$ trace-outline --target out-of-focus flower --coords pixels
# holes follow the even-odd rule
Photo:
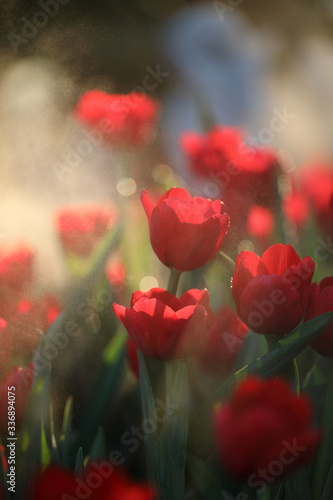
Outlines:
[[[29,500],[62,500],[66,498],[88,498],[92,500],[152,500],[156,499],[156,494],[153,488],[147,484],[134,482],[131,478],[112,466],[110,462],[92,462],[85,471],[83,477],[77,477],[71,472],[55,465],[51,465],[42,472],[36,475],[33,482],[30,495]]]
[[[253,205],[248,213],[247,226],[248,233],[252,236],[260,239],[269,237],[272,233],[275,225],[274,218],[272,213],[269,209],[262,206],[257,205]]]
[[[33,301],[25,299],[21,300],[16,306],[14,310],[8,318],[8,322],[7,329],[13,340],[13,346],[12,353],[13,359],[11,364],[26,364],[30,362],[40,340],[40,332],[44,333],[57,317],[60,311],[61,307],[57,298],[50,295],[47,295]]]
[[[211,260],[221,247],[223,239],[229,227],[229,215],[225,213],[223,204],[220,200],[213,201],[199,197],[192,198],[186,190],[181,188],[172,188],[159,198],[156,204],[151,201],[146,191],[142,191],[142,202],[149,222],[150,238],[153,249],[161,262],[167,266],[180,272],[199,268]]]
[[[112,288],[117,289],[121,288],[124,285],[126,277],[126,269],[122,261],[118,259],[114,260],[111,260],[108,264],[106,268],[106,277]]]
[[[307,305],[304,317],[304,321],[308,321],[313,318],[323,313],[333,311],[333,277],[325,277],[319,284],[314,282],[311,286]],[[312,348],[321,355],[327,357],[333,357],[333,324],[330,324],[311,344]]]
[[[207,290],[199,290],[193,289],[188,291],[179,298],[161,288],[153,288],[147,292],[136,291],[132,296],[130,309],[114,303],[113,308],[118,318],[124,325],[137,348],[148,356],[164,360],[189,357],[195,354],[202,348],[207,332],[213,321],[213,314],[209,306],[209,295]]]
[[[292,391],[286,381],[279,379],[262,380],[254,377],[250,377],[239,385],[232,395],[230,400],[221,407],[215,414],[215,423],[218,455],[223,465],[234,477],[248,480],[250,485],[260,486],[281,478],[307,462],[312,456],[320,438],[320,432],[312,427],[311,420],[311,404],[307,397],[298,395]]]
[[[93,90],[82,95],[73,112],[74,117],[86,126],[94,130],[100,140],[107,144],[117,147],[138,147],[147,145],[154,138],[157,121],[159,108],[159,104],[153,99],[139,92],[133,92],[129,94],[108,94],[100,90]]]
[[[294,223],[298,226],[302,227],[306,222],[309,216],[309,204],[307,198],[304,193],[300,192],[295,192],[290,195],[286,196],[283,200],[282,206],[284,214],[286,218]]]
[[[244,325],[233,310],[227,306],[223,306],[216,315],[214,322],[207,335],[205,340],[203,349],[198,354],[197,359],[200,365],[206,372],[223,374],[232,369],[237,358],[248,330],[245,324]]]
[[[188,162],[192,172],[207,180],[206,188],[218,194],[217,196],[222,197],[232,222],[232,232],[241,235],[246,231],[246,220],[245,215],[253,204],[262,205],[272,209],[276,201],[276,186],[275,181],[277,160],[274,152],[266,148],[249,147],[244,140],[242,131],[236,128],[217,126],[205,135],[189,132],[182,135],[180,141],[183,149],[188,158]]]
[[[65,251],[76,256],[85,258],[90,256],[96,245],[115,221],[117,217],[117,210],[113,207],[94,204],[82,204],[84,205],[68,206],[59,209],[56,216],[56,228],[63,247]]]
[[[302,320],[315,267],[314,261],[310,256],[301,260],[291,245],[275,244],[267,249],[261,258],[253,252],[243,251],[237,256],[234,275],[232,279],[232,294],[237,308],[237,312],[242,321],[251,329],[258,333],[267,335],[284,336],[295,328]]]
[[[0,433],[7,433],[8,429],[8,392],[15,394],[15,402],[14,406],[15,410],[15,431],[19,430],[23,419],[25,410],[30,394],[33,381],[34,366],[31,362],[27,368],[17,367],[13,367],[7,373],[5,378],[0,380]]]
[[[13,292],[22,292],[30,283],[33,276],[34,254],[31,248],[25,245],[21,245],[13,249],[0,249],[0,296],[6,299],[6,294]]]
[[[302,190],[309,200],[313,207],[314,207],[318,222],[323,231],[332,232],[333,222],[332,202],[333,196],[333,167],[326,164],[315,164],[301,170],[301,184]]]

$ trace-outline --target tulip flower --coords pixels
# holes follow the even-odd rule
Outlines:
[[[286,381],[279,379],[262,380],[255,377],[249,377],[236,388],[229,401],[223,405],[215,414],[215,424],[218,455],[223,465],[232,476],[243,480],[247,479],[249,485],[257,488],[280,479],[295,469],[306,463],[312,456],[320,438],[320,433],[311,426],[311,405],[309,399],[303,395],[299,396],[291,390]]]
[[[213,201],[204,198],[196,197],[192,198],[186,190],[181,188],[172,188],[159,198],[156,204],[151,201],[146,191],[142,191],[142,202],[149,222],[150,238],[153,249],[161,262],[167,266],[180,272],[197,269],[211,260],[221,247],[223,239],[229,227],[229,216],[225,212],[223,203],[219,200]]]
[[[207,290],[199,290],[193,289],[188,291],[179,298],[161,288],[153,288],[147,292],[136,291],[132,297],[130,309],[114,303],[113,308],[118,318],[124,325],[129,335],[138,349],[148,356],[163,360],[167,360],[192,356],[201,349],[208,329],[211,325],[213,320],[213,314],[209,306],[209,295]]]
[[[307,300],[315,265],[314,261],[310,256],[301,260],[291,245],[275,244],[267,249],[261,258],[253,252],[243,251],[236,257],[235,272],[232,279],[232,294],[237,308],[237,312],[242,321],[255,332],[262,334],[282,337],[294,329],[302,320]]]
[[[79,257],[86,258],[90,256],[99,241],[106,233],[117,216],[115,207],[92,204],[82,204],[84,205],[62,207],[58,212],[56,216],[56,227],[63,247],[66,252],[73,254]]]
[[[310,290],[309,297],[304,317],[304,321],[307,321],[323,313],[333,311],[333,277],[326,277],[319,283],[313,283]],[[311,344],[312,348],[322,356],[333,358],[333,324],[330,324]]]
[[[30,284],[33,276],[34,252],[26,245],[19,245],[18,247],[11,249],[1,249],[0,254],[0,297],[2,300],[2,296],[6,300],[8,293],[19,293]]]
[[[147,145],[153,138],[157,121],[159,106],[155,100],[139,92],[133,92],[127,95],[119,94],[108,94],[100,90],[93,90],[82,95],[73,112],[74,117],[85,126],[94,131],[94,137],[99,139],[100,142],[117,147],[138,147]]]
[[[41,472],[36,475],[33,481],[31,495],[28,500],[54,500],[65,499],[88,498],[92,500],[154,500],[156,495],[152,487],[145,483],[139,483],[134,481],[128,476],[118,469],[115,469],[111,462],[104,461],[102,462],[93,462],[87,468],[82,477],[77,477],[70,471],[55,465],[51,465]]]
[[[210,373],[223,374],[229,371],[233,367],[241,348],[248,329],[244,323],[242,323],[236,314],[230,307],[223,306],[216,315],[212,326],[209,330],[205,340],[203,349],[201,350],[196,358],[203,370]]]

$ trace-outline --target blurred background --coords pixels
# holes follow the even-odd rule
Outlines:
[[[0,103],[0,179],[2,190],[0,201],[0,237],[3,242],[24,238],[40,248],[39,266],[42,276],[47,275],[48,284],[60,285],[65,275],[52,223],[53,211],[62,204],[86,201],[103,201],[124,196],[116,187],[120,179],[116,166],[117,159],[112,152],[96,143],[89,153],[76,155],[79,142],[87,137],[71,116],[71,110],[82,93],[97,87],[108,92],[126,92],[141,90],[162,101],[162,112],[156,140],[148,152],[138,155],[134,173],[135,185],[126,196],[138,197],[142,188],[149,188],[162,166],[168,165],[187,181],[191,180],[178,145],[178,134],[184,130],[203,130],[205,121],[241,126],[249,132],[254,142],[276,148],[280,157],[290,171],[305,163],[332,158],[333,80],[333,8],[328,0],[295,0],[291,1],[236,0],[196,2],[151,0],[97,0],[93,2],[86,0],[1,0]],[[277,114],[285,126],[267,136],[264,132]]]

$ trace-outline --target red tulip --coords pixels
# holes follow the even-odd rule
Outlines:
[[[298,395],[292,391],[286,381],[277,379],[263,380],[254,377],[250,377],[239,385],[235,390],[230,400],[226,403],[216,412],[215,421],[218,454],[221,461],[230,474],[236,478],[247,479],[250,486],[259,487],[281,478],[295,469],[306,463],[313,453],[320,437],[320,433],[311,427],[311,405],[307,397]]]
[[[154,491],[148,484],[135,482],[128,476],[114,467],[111,462],[107,461],[101,462],[92,462],[85,471],[83,477],[77,477],[71,472],[55,465],[51,465],[42,472],[35,476],[32,486],[32,490],[29,500],[59,500],[83,498],[88,498],[91,500],[153,500],[157,497]]]
[[[235,272],[232,281],[232,294],[237,308],[237,312],[239,316],[249,328],[258,333],[268,335],[283,336],[293,330],[301,322],[304,312],[315,265],[314,260],[310,257],[305,257],[302,261],[298,256],[291,245],[275,244],[267,249],[261,259],[254,252],[244,251],[237,256]]]
[[[60,310],[60,305],[57,299],[49,294],[34,301],[24,299],[20,301],[12,312],[8,317],[8,324],[7,329],[13,340],[13,348],[12,355],[14,364],[24,365],[29,363],[40,341],[40,332],[45,332],[59,314]]]
[[[242,323],[236,314],[230,307],[223,306],[216,315],[212,326],[209,331],[205,340],[203,349],[199,353],[197,357],[198,362],[205,371],[213,373],[226,373],[233,367],[241,348],[248,329],[244,323]]]
[[[33,275],[34,254],[31,248],[25,245],[21,245],[11,250],[1,250],[0,255],[0,294],[4,299],[8,298],[8,293],[21,293],[31,282]]]
[[[193,355],[201,349],[208,329],[213,322],[213,314],[209,306],[209,295],[207,290],[202,291],[194,289],[188,291],[179,298],[160,288],[154,288],[147,292],[138,291],[133,294],[130,309],[117,304],[113,304],[114,311],[118,318],[124,325],[137,348],[148,356],[164,360],[188,357]]]
[[[157,205],[151,201],[146,191],[142,191],[142,201],[149,223],[151,244],[157,256],[163,264],[180,272],[197,269],[211,260],[218,251],[229,226],[229,216],[225,213],[223,204],[220,200],[212,201],[204,198],[196,197],[192,198],[186,190],[181,188],[172,188],[159,198]]]
[[[84,205],[62,207],[58,212],[56,216],[56,227],[62,244],[65,251],[84,258],[89,257],[100,240],[106,233],[117,216],[115,207],[92,204],[82,204]]]
[[[124,286],[125,281],[126,277],[126,269],[122,261],[118,259],[113,259],[107,264],[106,271],[106,277],[111,286],[115,289],[118,289]]]
[[[314,283],[311,285],[309,297],[304,317],[304,321],[307,321],[323,313],[333,311],[333,277],[326,277],[319,283]],[[333,357],[333,324],[330,324],[311,344],[312,348],[321,355],[327,357]]]
[[[12,367],[9,372],[7,372],[6,377],[0,381],[0,433],[7,433],[8,427],[8,391],[11,391],[15,396],[15,401],[14,405],[15,409],[15,431],[18,431],[22,423],[27,403],[29,398],[33,380],[34,366],[32,362],[27,368],[17,367]]]
[[[283,200],[282,206],[285,217],[296,224],[298,226],[304,226],[309,216],[309,208],[308,201],[304,193],[297,192],[290,195],[286,196]]]
[[[106,144],[118,147],[137,147],[146,145],[151,141],[154,135],[159,107],[158,103],[153,99],[139,92],[133,92],[127,95],[117,94],[108,94],[99,90],[93,90],[84,94],[80,99],[73,113],[75,118],[86,126],[94,130],[94,138]]]

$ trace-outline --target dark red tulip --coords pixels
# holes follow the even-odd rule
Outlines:
[[[247,480],[250,486],[262,487],[266,484],[280,479],[309,460],[314,452],[320,438],[320,433],[311,426],[311,404],[307,397],[298,395],[292,391],[286,381],[279,379],[262,380],[255,377],[251,377],[244,381],[236,388],[229,401],[222,406],[215,414],[215,423],[218,455],[222,463],[229,473],[236,478]]]
[[[245,324],[241,322],[236,313],[229,307],[225,306],[220,309],[216,315],[212,326],[209,330],[205,340],[203,349],[198,354],[197,359],[200,365],[206,372],[223,374],[231,370],[237,358],[248,330]]]
[[[146,191],[142,191],[142,202],[149,222],[150,238],[153,249],[161,262],[167,266],[180,272],[197,269],[211,260],[221,247],[223,238],[229,228],[229,216],[225,213],[223,204],[220,200],[213,201],[199,197],[192,198],[186,190],[181,188],[172,188],[159,198],[156,204],[151,201]]]
[[[295,328],[302,320],[315,266],[314,260],[309,256],[301,260],[291,245],[275,244],[267,249],[261,258],[253,252],[243,251],[237,256],[234,275],[232,279],[232,293],[237,309],[238,315],[249,328],[258,333],[267,335],[284,336]]]
[[[208,329],[211,325],[213,320],[213,314],[209,306],[209,295],[207,290],[190,290],[178,298],[161,288],[154,288],[145,293],[138,291],[133,294],[130,309],[118,304],[113,304],[114,312],[124,325],[137,348],[148,356],[164,360],[188,357],[193,355],[201,349]]]

